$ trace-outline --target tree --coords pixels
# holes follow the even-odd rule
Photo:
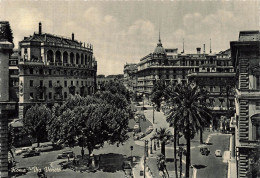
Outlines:
[[[165,83],[165,80],[160,80],[156,81],[156,82],[152,90],[151,97],[151,101],[156,104],[157,110],[159,110],[161,106],[162,98],[166,96],[165,91],[166,87],[167,87]]]
[[[47,128],[46,130],[47,121],[51,119],[51,110],[44,105],[36,105],[34,106],[33,106],[29,109],[27,111],[25,115],[25,117],[23,121],[24,125],[24,131],[30,135],[34,138],[35,138],[39,148],[40,144],[40,142],[46,139],[47,135]]]
[[[166,177],[166,173],[169,178],[169,175],[166,167],[165,160],[165,156],[161,154],[159,156],[158,154],[157,160],[157,164],[158,170],[162,172],[163,173],[163,177]]]
[[[124,96],[123,98],[117,94],[113,94],[105,92],[100,94],[97,99],[96,95],[84,97],[78,96],[71,96],[62,106],[58,106],[54,105],[52,109],[53,113],[51,121],[49,123],[48,131],[55,134],[49,134],[52,141],[55,142],[59,140],[64,143],[71,147],[73,147],[77,145],[83,148],[87,148],[90,156],[94,149],[98,149],[103,146],[106,141],[110,144],[121,143],[125,142],[128,138],[127,131],[128,126],[128,122],[131,117],[131,113],[126,105],[122,105],[122,101],[126,103]],[[121,103],[121,106],[117,105]],[[105,99],[109,98],[108,101]]]
[[[179,84],[171,89],[169,94],[170,98],[167,102],[170,106],[169,112],[167,116],[167,121],[172,126],[176,125],[180,130],[183,134],[186,140],[187,144],[186,167],[186,177],[189,177],[190,155],[190,144],[191,140],[200,129],[204,127],[210,123],[211,113],[206,102],[206,98],[205,93],[199,87],[189,83],[190,84]]]
[[[15,134],[14,136],[13,126],[12,128],[11,124],[9,124],[8,127],[8,153],[9,151],[13,159],[14,157],[14,155],[12,150],[13,148]]]
[[[13,35],[9,22],[4,22],[4,26],[3,23],[1,27],[0,26],[0,31],[3,31],[3,33],[0,33],[0,39],[6,39],[8,42],[13,43]]]
[[[161,154],[165,156],[165,147],[166,141],[171,139],[172,137],[172,135],[170,131],[165,128],[160,128],[160,129],[156,131],[156,133],[154,137],[158,140],[160,140],[161,144]]]

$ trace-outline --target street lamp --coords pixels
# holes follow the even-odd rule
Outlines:
[[[152,138],[150,138],[151,143],[150,146],[150,154],[153,154],[152,149]]]
[[[154,102],[153,105],[153,125],[155,123],[154,120],[155,120],[154,115]]]
[[[131,164],[132,166],[133,158],[132,156],[133,146],[130,146],[131,156]]]

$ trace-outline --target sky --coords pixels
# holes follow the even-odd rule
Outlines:
[[[125,63],[138,63],[141,58],[153,52],[157,44],[160,30],[162,43],[164,48],[177,48],[181,53],[184,39],[186,53],[196,53],[196,47],[203,47],[204,43],[206,46],[206,52],[209,52],[210,38],[213,53],[228,49],[230,45],[230,41],[236,41],[241,30],[259,30],[260,24],[260,8],[259,1],[78,1],[59,0],[53,1],[30,1],[0,0],[0,20],[9,21],[13,32],[15,47],[18,48],[18,41],[21,41],[25,36],[29,36],[38,31],[38,23],[42,21],[42,29],[43,33],[49,33],[61,36],[71,37],[72,31],[75,35],[75,39],[87,43],[91,43],[94,47],[94,55],[98,63],[98,69],[97,74],[102,74],[106,75],[115,74],[122,74]]]

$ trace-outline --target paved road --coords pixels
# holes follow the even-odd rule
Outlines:
[[[223,162],[223,157],[216,157],[214,153],[216,149],[220,149],[222,153],[223,156],[225,150],[226,152],[229,148],[229,135],[220,134],[218,135],[213,135],[208,142],[213,144],[211,145],[206,146],[210,149],[210,153],[208,156],[202,155],[200,154],[199,147],[197,147],[191,150],[191,155],[192,165],[196,165],[202,167],[199,169],[197,169],[197,177],[200,178],[225,178],[227,174],[227,163]]]

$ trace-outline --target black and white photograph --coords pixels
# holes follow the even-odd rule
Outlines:
[[[190,178],[260,178],[260,1],[255,0],[171,0],[52,0],[0,0],[0,178]]]

